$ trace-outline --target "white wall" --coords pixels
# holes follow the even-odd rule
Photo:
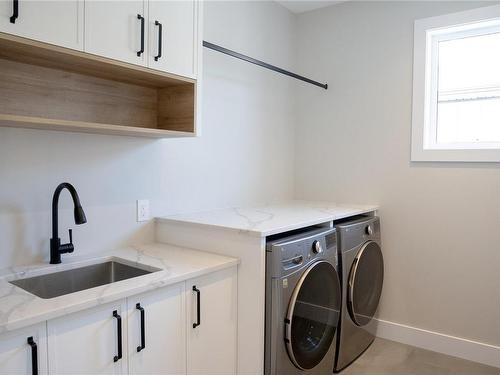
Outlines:
[[[289,198],[293,191],[293,83],[271,72],[214,52],[204,50],[203,135],[197,139],[148,140],[131,138],[0,128],[0,268],[47,260],[51,230],[51,195],[59,182],[68,181],[77,186],[89,223],[75,227],[69,209],[61,213],[60,233],[63,240],[67,240],[67,228],[74,227],[75,254],[107,249],[152,240],[152,224],[140,225],[135,222],[135,199],[151,199],[153,215],[256,203]],[[295,17],[279,5],[272,2],[206,2],[205,7],[205,39],[285,67],[292,68]],[[67,209],[71,207],[69,193],[63,192],[60,205]]]
[[[332,200],[341,202],[378,203],[381,207],[383,251],[386,265],[386,276],[379,314],[381,319],[500,346],[500,325],[498,319],[500,308],[500,250],[499,239],[500,217],[500,164],[410,163],[410,144],[412,87],[413,20],[448,13],[486,4],[459,2],[349,2],[298,16],[298,70],[329,82],[328,92],[304,84],[300,91],[299,119],[296,130],[296,194],[298,198]]]

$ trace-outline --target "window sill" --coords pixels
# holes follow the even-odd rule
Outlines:
[[[500,149],[459,149],[455,150],[449,149],[444,150],[412,148],[411,155],[411,161],[414,162],[500,162]]]

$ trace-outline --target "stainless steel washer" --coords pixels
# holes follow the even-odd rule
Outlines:
[[[332,373],[333,369],[341,299],[341,291],[337,268],[337,243],[335,228],[324,228],[303,231],[283,238],[275,238],[267,243],[266,260],[266,331],[265,354],[265,375],[293,375],[297,374],[324,375]]]
[[[374,340],[376,328],[376,322],[373,318],[378,306],[382,290],[384,274],[384,268],[380,237],[380,222],[378,217],[363,217],[341,223],[336,225],[338,238],[339,264],[342,293],[342,305],[335,363],[335,371],[339,371],[351,363],[363,353]]]

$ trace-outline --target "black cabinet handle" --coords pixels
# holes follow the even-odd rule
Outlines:
[[[193,323],[193,328],[197,328],[196,327],[201,325],[201,291],[194,286],[193,285],[192,289],[197,295],[197,322],[195,323]]]
[[[141,327],[141,345],[137,347],[137,352],[141,352],[144,348],[145,350],[145,311],[143,307],[141,307],[140,303],[137,303],[136,305],[136,309],[140,311],[141,317],[140,316],[141,322],[140,321]]]
[[[38,375],[38,362],[37,345],[34,340],[32,336],[31,336],[27,338],[27,344],[31,346],[32,362],[32,375]]]
[[[137,53],[137,55],[139,58],[144,51],[145,37],[145,18],[139,14],[137,14],[137,18],[141,21],[141,48]]]
[[[122,358],[122,322],[121,317],[116,310],[113,311],[113,315],[117,320],[117,339],[118,355],[114,356],[114,362],[116,362],[120,359]]]
[[[158,55],[154,57],[154,60],[157,61],[162,57],[162,25],[159,21],[155,21],[155,25],[159,27],[158,32],[159,30],[158,39]]]
[[[13,14],[10,18],[10,22],[14,24],[15,24],[17,17],[18,19],[19,13],[19,7],[18,0],[13,0]]]

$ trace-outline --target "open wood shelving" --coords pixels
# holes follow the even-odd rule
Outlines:
[[[196,135],[196,104],[197,86],[195,80],[64,48],[6,34],[0,32],[0,126],[16,127],[107,134],[153,137],[183,137]]]

